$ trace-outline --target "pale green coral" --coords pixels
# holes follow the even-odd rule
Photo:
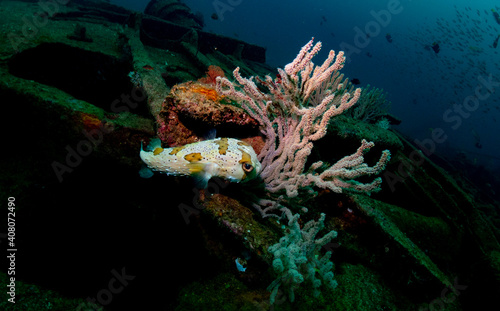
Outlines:
[[[273,266],[275,273],[279,276],[269,285],[268,289],[271,293],[270,302],[274,303],[280,287],[287,293],[288,297],[292,303],[295,299],[295,290],[305,281],[311,282],[316,297],[320,294],[320,288],[322,284],[329,288],[334,289],[337,285],[332,270],[333,264],[330,260],[331,252],[327,252],[322,257],[319,250],[337,236],[337,232],[332,230],[321,238],[316,239],[316,235],[324,226],[325,214],[322,213],[318,221],[310,220],[301,230],[298,220],[300,216],[299,214],[292,215],[291,211],[286,208],[281,209],[285,214],[288,220],[287,234],[281,238],[279,242],[269,247],[269,252],[274,255]]]

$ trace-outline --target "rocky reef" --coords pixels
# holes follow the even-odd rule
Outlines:
[[[338,286],[333,291],[327,288],[315,299],[313,287],[303,286],[295,289],[293,303],[278,291],[271,306],[269,286],[273,281],[273,255],[267,250],[290,231],[283,219],[264,218],[251,207],[255,199],[265,195],[261,183],[233,184],[214,178],[205,190],[196,189],[189,178],[160,175],[147,179],[139,178],[141,144],[157,136],[169,147],[202,140],[206,132],[216,128],[219,136],[235,137],[250,143],[258,153],[264,144],[258,123],[236,104],[215,91],[215,75],[229,75],[237,66],[245,77],[275,72],[265,64],[265,48],[202,31],[200,23],[193,24],[194,16],[183,6],[176,8],[185,11],[189,22],[169,21],[167,13],[160,17],[128,11],[105,1],[55,1],[48,11],[34,1],[1,1],[0,6],[0,96],[3,110],[1,120],[5,148],[0,177],[2,198],[16,197],[16,237],[18,244],[16,279],[16,306],[21,309],[88,310],[102,306],[106,310],[138,309],[193,310],[419,310],[463,310],[487,308],[500,292],[500,260],[499,231],[490,221],[498,221],[498,202],[476,195],[481,191],[466,180],[441,168],[411,141],[394,130],[390,130],[346,116],[338,116],[329,124],[328,133],[316,143],[308,161],[335,161],[357,149],[362,138],[377,143],[364,159],[373,165],[383,150],[390,149],[393,155],[382,176],[382,191],[370,195],[314,189],[311,195],[294,198],[289,209],[309,208],[294,224],[299,227],[325,214],[321,236],[334,229],[339,236],[321,248],[323,253],[330,251]],[[1,284],[8,283],[7,264],[0,265]],[[0,302],[0,309],[11,307],[6,298]],[[6,241],[6,235],[0,230],[0,242]],[[8,213],[3,208],[1,219]]]

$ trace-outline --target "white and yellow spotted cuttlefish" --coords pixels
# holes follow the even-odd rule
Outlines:
[[[178,175],[191,176],[195,177],[198,188],[206,188],[208,182],[211,177],[215,176],[223,178],[232,182],[245,182],[256,177],[259,173],[261,169],[261,165],[257,158],[257,156],[251,145],[243,141],[231,138],[218,138],[189,144],[183,146],[168,148],[162,148],[160,139],[153,139],[145,151],[141,146],[140,156],[142,160],[147,166],[146,172],[143,168],[140,173],[142,177],[152,177],[152,171],[156,171],[170,175]]]

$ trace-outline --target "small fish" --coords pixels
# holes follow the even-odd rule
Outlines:
[[[183,146],[168,148],[162,148],[160,139],[153,139],[145,151],[141,146],[140,157],[148,167],[140,171],[141,176],[146,178],[152,176],[152,171],[156,171],[170,175],[181,176],[190,176],[194,177],[198,188],[206,188],[211,177],[215,176],[223,178],[232,182],[245,182],[254,178],[260,173],[261,165],[257,158],[257,156],[251,145],[238,139],[228,138],[218,138],[189,144]]]
[[[492,12],[496,22],[499,24],[500,24],[500,16],[498,12],[497,12],[493,9],[491,9]]]
[[[246,266],[247,264],[246,260],[238,258],[237,257],[235,261],[237,269],[240,272],[245,272],[247,268]]]
[[[493,48],[496,48],[498,46],[498,42],[500,37],[500,35],[498,35],[493,43]]]
[[[355,85],[359,85],[361,83],[359,79],[355,78],[351,80],[351,83]]]
[[[143,65],[143,69],[149,70],[153,70],[155,68],[149,65],[145,65],[144,67]]]
[[[219,16],[215,13],[214,12],[211,16],[211,19],[216,20],[220,19],[219,18]]]
[[[385,37],[388,42],[390,43],[394,42],[393,41],[391,34],[387,33]]]
[[[437,55],[440,51],[440,47],[438,43],[437,42],[433,42],[433,44],[431,46],[432,49]]]

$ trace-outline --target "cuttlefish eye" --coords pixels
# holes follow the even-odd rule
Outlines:
[[[254,167],[249,163],[247,162],[242,164],[242,168],[245,172],[249,173],[253,171]]]

